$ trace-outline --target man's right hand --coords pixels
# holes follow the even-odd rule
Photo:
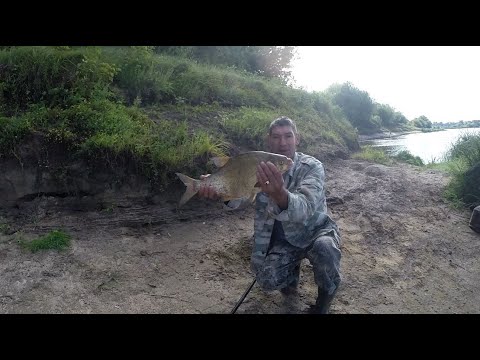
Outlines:
[[[202,183],[198,191],[198,196],[202,198],[205,198],[213,200],[218,200],[219,196],[215,189],[210,185],[209,187],[206,183]],[[207,175],[201,175],[199,179],[203,180],[209,177],[212,174],[205,174]]]

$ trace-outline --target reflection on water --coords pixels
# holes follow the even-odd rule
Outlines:
[[[443,161],[444,157],[451,146],[463,134],[480,134],[480,128],[466,128],[462,129],[449,129],[442,131],[426,133],[414,133],[403,135],[397,137],[371,140],[361,142],[362,145],[370,145],[384,149],[389,154],[394,155],[404,150],[408,150],[412,155],[420,157],[424,163],[437,162]]]

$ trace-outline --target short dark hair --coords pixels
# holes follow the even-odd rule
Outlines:
[[[272,130],[274,127],[281,126],[290,126],[293,130],[295,135],[297,134],[297,130],[295,122],[291,119],[286,116],[282,116],[272,121],[269,127],[269,135],[271,135]]]

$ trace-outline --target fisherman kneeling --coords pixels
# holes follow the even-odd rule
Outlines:
[[[256,174],[261,190],[256,197],[256,211],[254,225],[254,242],[251,259],[251,266],[262,289],[266,291],[279,290],[286,296],[296,293],[299,280],[301,259],[307,258],[313,266],[314,277],[318,288],[318,296],[315,305],[311,308],[312,313],[327,314],[341,281],[340,268],[341,251],[340,250],[341,242],[338,228],[334,221],[328,216],[325,191],[325,173],[322,163],[314,157],[296,151],[299,139],[295,123],[287,117],[280,117],[270,124],[267,140],[270,152],[283,155],[293,160],[293,166],[282,175],[275,165],[269,162],[259,162]],[[198,192],[200,197],[217,199],[218,195],[213,187],[203,185]]]

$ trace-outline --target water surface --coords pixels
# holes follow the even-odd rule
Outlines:
[[[441,131],[424,133],[420,132],[407,134],[395,137],[362,141],[361,144],[364,145],[368,144],[377,147],[381,147],[389,154],[394,155],[403,150],[408,150],[412,155],[420,157],[425,164],[433,162],[438,162],[443,161],[446,153],[450,148],[462,134],[480,134],[480,128],[464,128],[460,129],[448,129]]]

